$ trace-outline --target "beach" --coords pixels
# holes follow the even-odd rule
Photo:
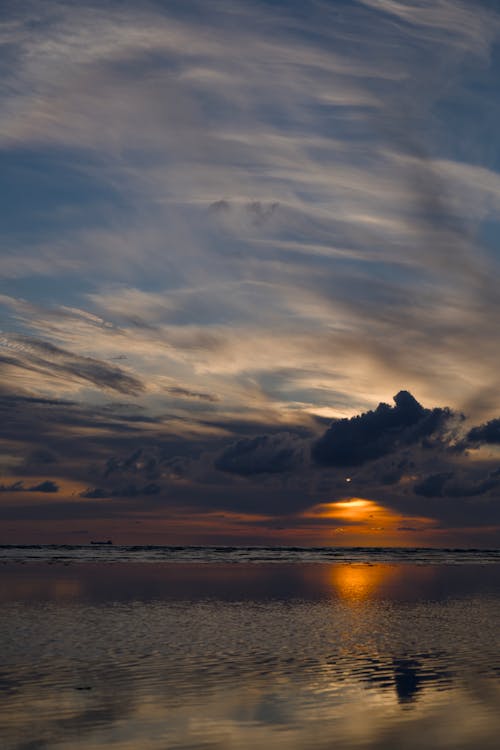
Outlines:
[[[497,748],[500,728],[500,662],[498,640],[500,566],[496,564],[330,563],[78,563],[38,561],[5,561],[0,567],[1,682],[4,699],[0,730],[4,750],[53,750],[116,748],[228,750],[260,747],[301,749],[354,748]]]

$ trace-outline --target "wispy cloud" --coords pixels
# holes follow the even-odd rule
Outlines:
[[[33,399],[40,414],[53,400],[51,450],[58,454],[58,436],[80,432],[85,455],[95,455],[83,433],[99,437],[94,460],[100,460],[113,443],[126,453],[133,439],[180,442],[183,452],[203,456],[189,482],[243,482],[235,467],[255,468],[295,459],[297,431],[316,435],[321,417],[349,417],[406,388],[424,402],[463,411],[478,424],[500,414],[496,372],[500,365],[497,325],[499,315],[497,242],[500,193],[497,86],[498,66],[492,51],[500,36],[500,16],[489,2],[366,0],[342,5],[312,1],[305,15],[300,5],[264,2],[168,3],[67,3],[52,1],[9,5],[0,22],[0,159],[6,218],[1,230],[2,325],[0,363],[9,398]],[[420,486],[450,488],[448,459],[428,466],[425,451],[418,455]],[[20,427],[12,427],[7,455],[36,454],[36,447]],[[149,484],[125,477],[117,488],[96,484],[97,490],[110,493]],[[363,467],[363,487],[375,486],[392,498],[390,484],[380,486]],[[136,404],[118,419],[118,403],[125,398]],[[216,473],[212,461],[216,451],[228,471]],[[305,472],[307,488],[322,483]],[[17,402],[18,418],[27,416]],[[71,477],[79,474],[71,459]],[[473,476],[467,487],[480,486]]]
[[[143,388],[141,381],[121,368],[90,357],[82,357],[47,342],[20,335],[7,334],[0,338],[0,360],[9,375],[10,370],[22,375],[23,371],[36,375],[35,385],[40,386],[41,382],[55,380],[59,391],[67,391],[67,385],[75,381],[89,383],[100,388],[113,390],[123,394],[134,395],[141,392]]]

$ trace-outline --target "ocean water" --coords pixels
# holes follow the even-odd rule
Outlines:
[[[324,562],[409,562],[416,564],[500,563],[500,549],[471,549],[340,547],[311,547],[177,546],[142,545],[132,546],[97,543],[88,545],[0,545],[0,561],[44,561],[49,560],[63,562],[138,562],[241,563],[282,563],[301,562],[305,563]]]
[[[270,561],[250,562],[158,562],[141,548],[149,563],[110,559],[106,565],[94,557],[72,564],[66,552],[35,560],[19,550],[0,566],[0,689],[2,693],[0,740],[1,750],[188,750],[279,749],[288,750],[412,749],[497,750],[500,733],[500,568],[487,554],[482,561],[458,559],[458,552],[448,552],[457,561],[376,561],[357,558],[339,562]],[[90,550],[90,556],[109,552]]]

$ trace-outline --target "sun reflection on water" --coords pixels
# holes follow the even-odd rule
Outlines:
[[[348,565],[332,566],[329,572],[330,582],[340,599],[354,601],[360,601],[370,599],[380,588],[385,583],[391,578],[394,578],[397,574],[395,570],[389,566],[385,565]]]

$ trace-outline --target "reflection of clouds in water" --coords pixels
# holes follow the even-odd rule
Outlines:
[[[391,658],[366,658],[366,670],[362,674],[362,679],[380,691],[390,690],[397,699],[399,704],[408,706],[413,705],[427,688],[440,691],[453,688],[453,681],[451,675],[446,666],[449,656],[445,653],[429,653],[416,656],[401,655]]]
[[[319,576],[316,589],[297,573],[295,594],[281,595],[250,586],[253,598],[245,599],[245,570],[250,582],[272,576],[271,567],[241,566],[233,575],[228,565],[219,573],[227,588],[217,589],[210,581],[218,567],[193,570],[203,581],[203,591],[194,587],[186,566],[172,566],[173,577],[177,569],[191,598],[166,597],[174,582],[166,576],[141,599],[141,585],[133,566],[122,566],[129,585],[129,599],[122,598],[114,568],[93,567],[95,578],[111,578],[106,598],[100,588],[93,600],[83,572],[80,597],[58,597],[67,584],[46,589],[52,597],[41,606],[25,594],[2,604],[0,670],[4,683],[15,687],[7,692],[0,730],[10,748],[28,747],[36,742],[51,746],[91,748],[116,745],[123,749],[163,750],[167,747],[255,748],[331,750],[332,746],[394,749],[430,747],[439,748],[494,748],[500,731],[497,632],[500,603],[496,597],[471,593],[464,584],[462,596],[433,599],[433,587],[447,578],[422,567],[414,576],[408,566],[309,566],[309,574]],[[45,575],[71,582],[76,570],[46,566]],[[336,595],[355,586],[348,576],[358,576],[358,597]],[[401,598],[402,587],[414,588],[420,579],[419,596]],[[158,569],[147,565],[141,579],[153,578]],[[205,598],[220,589],[229,599]],[[18,575],[35,581],[27,566]],[[234,599],[232,586],[240,589],[239,599]],[[457,570],[460,581],[471,574]],[[485,570],[475,570],[476,581]],[[36,712],[37,722],[27,721]]]
[[[53,670],[50,681],[31,680],[25,673],[7,701],[5,717],[2,721],[5,736],[14,738],[29,711],[39,705],[41,689],[45,695],[36,727],[22,728],[28,743],[31,731],[47,743],[79,741],[84,748],[111,744],[119,738],[119,748],[141,747],[162,750],[167,746],[176,748],[213,747],[326,748],[334,741],[347,749],[370,742],[370,748],[399,747],[421,748],[421,739],[413,734],[420,726],[434,748],[455,747],[452,740],[461,734],[464,748],[473,748],[477,734],[472,729],[479,716],[488,719],[478,728],[485,747],[493,750],[500,723],[494,713],[488,714],[488,705],[498,705],[498,688],[492,679],[481,679],[480,686],[486,708],[478,704],[477,696],[458,683],[448,685],[446,693],[429,679],[424,687],[382,684],[366,686],[363,676],[346,676],[332,671],[319,677],[317,665],[309,665],[302,674],[291,666],[289,670],[221,677],[211,679],[203,663],[188,686],[185,682],[186,675],[180,670],[170,678],[162,662],[155,670],[153,660],[128,662],[124,656],[124,669],[118,669],[110,662],[103,663],[99,669],[90,664],[75,677],[60,666]],[[448,730],[449,714],[455,714],[454,726]],[[371,670],[370,659],[365,657],[367,671]],[[406,711],[410,702],[413,711]]]
[[[425,681],[428,680],[432,681],[433,677],[422,670],[422,666],[418,661],[409,659],[396,659],[394,662],[394,678],[398,699],[402,703],[410,703],[414,701],[422,688]]]
[[[12,688],[6,697],[7,709],[1,720],[1,731],[6,743],[5,748],[45,748],[61,742],[63,747],[73,747],[83,739],[85,744],[99,727],[112,727],[123,721],[127,721],[134,709],[136,700],[135,682],[130,680],[130,672],[123,666],[108,662],[101,666],[93,664],[91,674],[83,659],[71,663],[71,667],[60,658],[50,668],[44,665],[32,670],[21,670],[12,683]],[[65,651],[62,645],[61,654]]]

